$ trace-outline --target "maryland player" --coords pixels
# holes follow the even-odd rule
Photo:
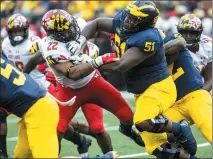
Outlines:
[[[13,62],[20,70],[23,70],[30,57],[32,57],[36,50],[36,46],[35,44],[31,50],[31,47],[34,43],[40,41],[38,40],[42,40],[39,37],[35,36],[29,36],[29,23],[25,17],[18,13],[13,15],[8,19],[6,28],[8,35],[9,36],[5,38],[2,43],[2,50],[3,52],[9,60]],[[40,86],[42,88],[46,90],[49,85],[49,82],[45,80],[45,76],[41,73],[35,68],[30,74],[30,75]]]
[[[43,88],[42,90],[39,86],[29,75],[21,73],[20,71],[1,54],[0,55],[1,64],[0,79],[1,86],[0,93],[0,104],[3,108],[17,116],[21,118],[19,125],[20,126],[19,130],[18,141],[15,150],[14,154],[15,158],[58,158],[58,147],[57,134],[56,129],[59,117],[59,112],[57,104],[54,99],[51,98]]]
[[[134,123],[141,135],[145,143],[146,151],[151,154],[160,145],[157,141],[161,141],[167,135],[163,132],[173,133],[177,136],[182,137],[187,139],[182,146],[193,147],[196,142],[192,134],[189,126],[183,124],[173,122],[160,114],[162,114],[174,104],[176,97],[176,89],[172,78],[169,74],[164,51],[163,40],[158,30],[154,27],[158,18],[159,11],[153,2],[147,1],[133,1],[121,12],[117,14],[114,18],[98,18],[89,23],[83,30],[78,44],[74,42],[68,42],[73,47],[69,47],[71,54],[77,54],[77,53],[83,45],[86,40],[91,38],[97,31],[104,31],[112,33],[115,33],[115,43],[117,56],[121,58],[111,64],[101,66],[100,63],[96,59],[91,62],[92,66],[96,68],[101,67],[102,70],[109,71],[115,71],[124,72],[126,82],[128,91],[135,94],[136,100],[136,111],[134,117]],[[196,153],[192,151],[191,154]]]
[[[23,70],[29,59],[37,53],[38,49],[38,44],[41,39],[39,37],[35,36],[30,36],[28,33],[29,28],[29,24],[26,18],[20,14],[15,14],[8,18],[6,28],[8,35],[4,40],[2,45],[2,49],[7,58],[11,61],[21,70]],[[78,151],[80,155],[84,155],[88,153],[88,148],[91,144],[91,140],[80,134],[74,131],[70,126],[67,132],[68,134],[72,134],[73,135],[69,135],[69,141],[73,142],[74,144],[78,145]],[[52,86],[45,78],[44,74],[43,74],[36,68],[30,72],[30,76],[38,83],[41,88],[47,90],[50,86],[52,89]],[[2,135],[2,140],[0,140],[0,145],[4,143],[1,142],[6,141],[6,135],[7,131],[4,131],[4,135]],[[6,117],[5,115],[0,118],[4,121],[4,123],[2,127],[1,130],[2,132],[3,126],[6,128]],[[7,154],[6,149],[6,144],[4,147],[3,144],[1,149],[0,147],[0,151],[2,149],[3,153]],[[82,26],[82,20],[78,20],[78,21]],[[89,111],[93,111],[93,108],[92,110]]]
[[[164,39],[167,59],[169,62],[169,70],[171,74],[176,85],[177,91],[177,100],[174,105],[163,114],[170,119],[176,122],[179,122],[184,119],[190,122],[191,125],[194,124],[198,127],[206,139],[207,139],[211,145],[212,143],[212,98],[210,94],[203,88],[203,84],[202,77],[198,71],[193,64],[193,60],[188,49],[184,47],[184,40],[180,34],[173,34],[168,36]],[[162,148],[162,147],[155,150],[154,153],[158,158],[168,158],[165,152],[171,150],[168,148]],[[173,150],[173,157],[180,157],[180,150],[176,149],[177,150]],[[193,155],[188,158],[195,158]]]
[[[48,65],[52,71],[55,75],[57,80],[57,91],[52,91],[51,94],[61,101],[66,101],[75,96],[77,96],[76,101],[73,106],[69,107],[64,107],[60,106],[60,119],[58,127],[59,135],[60,139],[64,134],[70,121],[74,116],[79,107],[83,106],[90,103],[100,106],[108,110],[117,116],[121,122],[120,129],[122,133],[134,140],[138,144],[143,147],[143,142],[138,134],[132,129],[133,123],[133,113],[129,106],[118,91],[102,78],[99,72],[93,68],[87,61],[93,60],[86,54],[81,55],[83,56],[72,56],[66,47],[66,43],[71,39],[74,41],[78,41],[80,30],[75,18],[65,11],[56,9],[50,11],[45,14],[42,20],[42,25],[47,33],[47,37],[43,39],[40,46],[42,54]],[[103,56],[99,56],[98,58],[102,64],[111,62],[117,60],[113,54],[108,54]],[[90,118],[93,123],[101,120],[102,118],[98,117],[100,115],[94,114],[90,114],[87,118]],[[28,65],[30,67],[39,59],[43,57],[41,55],[37,54],[31,61]],[[106,146],[109,145],[109,136],[107,141],[102,141],[103,145],[107,149],[112,149]],[[102,127],[102,123],[98,122],[98,126],[96,123],[96,129]],[[86,72],[89,67],[90,71]],[[97,113],[94,110],[93,113]],[[93,119],[97,118],[97,120]]]
[[[201,74],[204,78],[204,86],[203,88],[208,91],[211,91],[212,87],[212,38],[209,37],[202,34],[203,28],[201,20],[199,18],[192,14],[187,14],[180,18],[177,28],[178,32],[183,36],[187,43],[187,47],[193,59],[193,62],[196,67],[201,73]]]

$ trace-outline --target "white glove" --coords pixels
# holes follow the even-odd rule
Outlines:
[[[70,51],[71,55],[71,56],[76,55],[78,55],[82,49],[86,45],[87,39],[83,36],[81,34],[77,41],[73,40],[69,42],[68,41],[66,46],[69,51]]]
[[[76,55],[69,57],[69,61],[70,59],[72,63],[75,64],[88,63],[92,61],[92,58],[87,55],[88,54],[84,54],[80,55]]]

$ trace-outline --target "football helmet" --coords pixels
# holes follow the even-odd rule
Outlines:
[[[42,20],[42,26],[46,32],[47,34],[47,36],[49,36],[58,41],[66,43],[67,42],[71,40],[76,40],[79,38],[80,34],[80,29],[75,18],[67,12],[63,10],[57,9],[56,9],[48,11],[43,17]]]
[[[203,29],[202,23],[200,19],[193,14],[187,14],[181,17],[177,26],[177,29],[180,34],[182,34],[183,38],[186,40],[187,44],[195,44],[199,42],[200,40],[200,39]]]
[[[7,22],[6,29],[10,41],[13,46],[17,45],[21,43],[26,39],[28,38],[29,32],[29,23],[26,18],[22,15],[18,13],[16,14],[15,14],[10,17],[9,18]],[[23,36],[14,36],[13,38],[12,33],[13,32],[15,32],[20,30],[23,30],[24,32]]]
[[[159,13],[160,13],[158,9],[154,3],[149,1],[133,1],[132,3],[131,1],[123,11],[121,18],[121,19],[123,22],[123,29],[128,32],[132,33],[149,28],[150,28],[154,27],[158,19]]]

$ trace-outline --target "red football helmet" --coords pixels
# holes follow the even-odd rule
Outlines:
[[[42,20],[42,25],[48,36],[50,36],[56,40],[61,42],[65,42],[65,43],[71,40],[77,40],[80,35],[80,29],[77,23],[75,18],[67,12],[63,10],[57,9],[56,9],[48,11],[43,17]]]
[[[21,43],[27,38],[28,38],[29,32],[29,23],[26,18],[22,15],[18,13],[16,14],[15,14],[10,17],[9,18],[7,22],[6,28],[11,44],[14,46]],[[24,35],[22,36],[18,36],[14,37],[12,36],[12,32],[16,31],[18,30],[22,30],[24,31]]]

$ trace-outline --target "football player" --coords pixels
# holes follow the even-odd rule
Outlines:
[[[182,145],[184,147],[191,147],[191,150],[190,154],[194,155],[197,150],[193,149],[196,142],[191,132],[190,127],[184,124],[173,122],[160,114],[162,114],[173,105],[176,99],[176,88],[173,80],[169,73],[165,56],[163,41],[158,29],[154,28],[158,18],[159,11],[153,2],[147,1],[133,1],[121,12],[117,14],[114,18],[98,18],[89,23],[83,30],[78,43],[72,41],[67,44],[71,54],[77,54],[84,44],[86,40],[91,38],[98,31],[103,31],[113,33],[115,33],[115,42],[117,55],[120,59],[112,63],[101,66],[103,63],[99,62],[99,58],[97,58],[91,62],[91,66],[95,68],[99,68],[106,71],[118,71],[124,73],[128,91],[135,94],[136,102],[136,111],[134,115],[134,123],[145,143],[147,153],[152,154],[156,147],[160,146],[160,142],[167,134],[162,132],[172,133],[180,138],[178,139],[185,138]],[[91,68],[87,68],[88,73]]]
[[[203,84],[202,77],[198,71],[193,64],[193,60],[188,49],[185,47],[186,45],[184,38],[182,38],[181,34],[173,34],[168,36],[164,39],[166,56],[168,61],[170,74],[171,74],[176,85],[177,91],[177,100],[173,106],[166,111],[163,115],[176,122],[180,122],[182,119],[189,121],[191,125],[194,124],[198,127],[206,139],[207,139],[211,145],[212,143],[212,98],[210,94],[204,89]],[[175,157],[178,158],[183,158],[182,154],[180,149],[172,150],[167,147],[163,147],[161,146],[153,152],[159,159]],[[188,156],[188,158],[197,158],[194,156]],[[172,152],[169,156],[168,152]]]
[[[33,43],[40,40],[40,38],[36,36],[29,36],[29,23],[25,17],[18,13],[17,13],[8,18],[6,29],[9,36],[5,38],[2,43],[2,50],[3,52],[9,60],[13,62],[20,70],[24,70],[23,69],[27,62],[34,52],[29,52],[30,49]],[[42,88],[46,90],[49,85],[49,82],[45,80],[45,76],[36,69],[34,69],[30,74],[30,75],[41,87]]]
[[[17,69],[7,58],[0,54],[0,61],[1,65],[0,78],[1,87],[0,92],[0,104],[3,108],[17,116],[21,118],[18,124],[20,126],[19,130],[18,141],[14,153],[15,158],[58,158],[58,150],[59,152],[57,134],[56,130],[59,118],[59,110],[57,104],[54,99],[31,78],[28,74],[24,74]],[[117,158],[118,156],[117,152],[114,151],[110,151],[103,156],[95,158]],[[75,100],[72,100],[69,104],[73,104]],[[91,157],[87,157],[88,159]]]
[[[100,74],[96,69],[92,67],[91,63],[86,62],[93,60],[87,54],[76,56],[72,56],[66,47],[66,43],[72,39],[73,41],[78,42],[78,38],[80,38],[80,30],[75,18],[65,11],[56,9],[50,11],[45,14],[42,20],[42,25],[45,30],[48,36],[42,40],[41,51],[42,55],[36,54],[35,57],[30,60],[28,64],[29,68],[26,68],[27,72],[30,67],[36,64],[46,61],[48,65],[52,70],[56,77],[57,81],[57,86],[58,92],[51,92],[56,98],[62,101],[66,101],[72,97],[77,96],[76,101],[73,106],[69,107],[60,107],[60,117],[61,119],[59,123],[58,130],[61,137],[64,133],[66,131],[67,125],[73,117],[80,106],[88,103],[92,103],[96,104],[113,113],[121,122],[120,127],[120,131],[124,134],[132,139],[141,146],[145,145],[144,144],[141,138],[132,127],[133,125],[133,113],[127,103],[122,97],[120,93],[112,86],[108,82],[104,80]],[[108,54],[99,57],[95,59],[99,59],[99,65],[104,64],[112,62],[117,59],[114,54]]]
[[[22,118],[19,122],[19,130],[18,141],[15,150],[14,154],[15,158],[58,158],[58,147],[57,134],[56,129],[59,118],[59,112],[57,104],[53,98],[49,96],[45,90],[40,88],[39,86],[29,75],[21,73],[20,71],[1,54],[0,55],[1,66],[0,77],[1,88],[0,91],[0,104],[3,108],[17,116]]]
[[[192,65],[193,61],[189,54],[189,50],[185,48],[187,42],[182,38],[181,34],[173,34],[166,37],[165,41],[165,45],[167,61],[169,65],[170,72],[173,76],[177,89],[178,96],[176,102],[173,107],[167,110],[164,115],[165,115],[174,121],[178,122],[184,119],[188,120],[191,124],[195,124],[201,131],[204,136],[209,142],[211,145],[212,141],[212,131],[211,127],[212,123],[212,113],[210,110],[212,106],[211,97],[209,94],[207,95],[205,90],[203,86],[202,78],[196,69]],[[165,151],[169,150],[168,147],[163,149],[161,146],[162,149],[157,149],[155,153],[159,155],[165,155]],[[172,150],[175,156],[180,154],[179,150]],[[195,156],[191,156],[191,158],[196,158]],[[171,137],[171,135],[168,136]],[[174,140],[174,138],[171,139]],[[158,151],[162,150],[164,151]],[[165,145],[168,146],[170,145]]]
[[[29,24],[26,18],[20,14],[15,14],[8,18],[6,29],[9,36],[4,39],[2,46],[2,49],[7,58],[11,61],[21,70],[23,70],[26,64],[30,58],[31,57],[38,51],[38,43],[41,39],[39,37],[35,36],[30,36],[28,33],[29,28]],[[81,156],[85,156],[88,152],[88,148],[91,144],[91,140],[80,134],[76,132],[69,125],[68,134],[73,134],[67,137],[68,140],[72,142],[78,146],[78,151]],[[48,81],[46,80],[44,75],[36,68],[35,69],[31,71],[30,75],[40,86],[42,88],[46,90],[50,87],[52,87]],[[82,25],[82,19],[78,22]],[[0,143],[4,141],[5,140],[0,140]]]
[[[203,28],[201,20],[193,14],[187,14],[180,18],[177,28],[178,31],[183,37],[186,41],[187,42],[187,46],[193,59],[193,62],[196,67],[201,73],[204,78],[204,86],[203,88],[208,91],[211,91],[212,87],[212,38],[209,37],[202,34]]]

